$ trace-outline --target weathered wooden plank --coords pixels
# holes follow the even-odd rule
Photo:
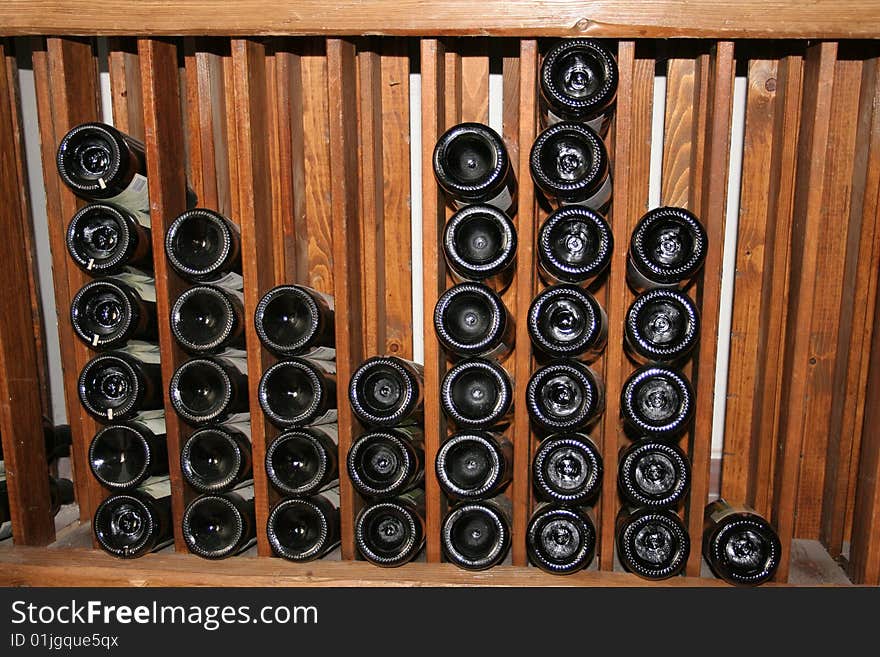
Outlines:
[[[333,237],[334,292],[336,307],[337,399],[342,400],[338,405],[339,453],[346,455],[359,427],[348,404],[343,402],[348,398],[348,385],[352,372],[365,357],[364,337],[362,329],[361,262],[363,252],[360,239],[359,212],[356,107],[345,99],[356,86],[356,59],[354,43],[339,39],[327,39],[327,57],[331,179],[331,198]],[[344,559],[355,558],[354,533],[354,519],[358,509],[358,500],[344,468],[340,468],[340,487],[342,554]]]
[[[805,66],[802,115],[791,240],[791,259],[788,324],[784,346],[783,385],[783,401],[780,407],[779,433],[780,451],[777,458],[772,520],[780,537],[783,553],[777,579],[784,582],[788,576],[791,539],[794,533],[800,457],[805,433],[813,430],[808,421],[815,357],[812,350],[813,305],[822,231],[824,190],[829,162],[827,158],[834,89],[834,70],[838,44],[826,42],[808,47]]]
[[[15,57],[6,43],[0,40],[0,194],[6,201],[3,216],[4,238],[0,253],[0,274],[4,282],[0,290],[0,369],[0,423],[9,507],[15,544],[24,545],[46,545],[56,538],[51,510],[47,463],[44,444],[34,438],[42,434],[43,415],[38,344],[33,329],[31,252],[21,246],[29,243],[28,233],[32,231],[30,211],[26,190],[24,151],[20,140],[21,126]]]
[[[447,0],[429,5],[413,0],[374,2],[344,1],[331,4],[317,0],[302,0],[294,4],[280,5],[260,0],[241,0],[233,5],[219,0],[149,0],[137,2],[114,0],[97,5],[87,0],[7,0],[0,9],[0,34],[143,35],[240,35],[307,34],[356,35],[360,34],[427,35],[589,36],[624,38],[668,37],[873,38],[880,32],[880,10],[872,0],[820,0],[804,5],[783,4],[752,0],[723,5],[707,0],[594,0],[585,5],[561,0],[487,0],[476,6],[463,0]]]

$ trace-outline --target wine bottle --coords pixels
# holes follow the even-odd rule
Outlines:
[[[703,265],[708,247],[708,239],[704,228],[696,216],[684,208],[670,207],[660,207],[646,213],[638,222],[631,238],[627,266],[627,279],[631,287],[637,292],[659,287],[679,288],[684,287]]]
[[[131,419],[140,412],[162,409],[162,388],[158,349],[132,349],[128,351],[117,350],[93,357],[83,368],[78,379],[78,393],[81,404],[91,416],[102,422],[111,422]]]
[[[621,415],[624,427],[631,436],[639,438],[645,435],[660,439],[670,439],[680,435],[687,430],[693,418],[694,412],[694,393],[690,383],[682,374],[666,366],[654,365],[646,365],[633,372],[624,384],[621,395]]]
[[[245,358],[224,357],[197,358],[186,361],[177,368],[172,377],[170,384],[170,397],[173,408],[184,421],[195,426],[223,422],[231,418],[234,414],[248,412],[247,365]]]
[[[262,410],[271,422],[281,428],[299,427],[308,425],[336,423],[337,419],[336,363],[329,361],[309,360],[295,357],[280,361],[266,370],[260,380],[258,396]]]
[[[572,506],[589,504],[597,497],[601,489],[603,473],[603,460],[597,447],[587,435],[578,433],[569,433],[550,436],[541,442],[532,462],[532,479],[536,497],[552,503]]]
[[[547,53],[542,62],[540,76],[543,116],[546,124],[550,125],[563,121],[583,122],[601,135],[606,132],[612,114],[618,87],[618,67],[613,52],[601,42],[596,40],[575,38],[558,41]]]
[[[102,203],[92,203],[81,208],[70,221],[66,238],[67,248],[72,259],[79,268],[93,276],[100,276],[120,273],[125,266],[153,272],[151,235],[148,215],[139,214],[118,206]]]
[[[347,454],[346,463],[351,484],[362,496],[372,498],[388,498],[398,496],[423,483],[424,470],[423,431],[418,427],[413,425],[376,430],[363,434],[354,441]]]
[[[747,506],[730,504],[723,498],[706,505],[704,517],[703,552],[706,560],[714,574],[728,583],[739,585],[759,585],[773,578],[779,565],[781,556],[781,544],[775,530],[763,517]]]
[[[255,540],[256,522],[252,487],[219,494],[206,494],[196,498],[186,508],[182,522],[183,535],[187,546],[193,554],[206,559],[221,559],[237,555],[250,547]]]
[[[183,349],[192,354],[217,354],[228,348],[243,349],[245,345],[243,298],[241,292],[212,285],[199,285],[185,290],[174,303],[171,312],[171,326],[173,335]]]
[[[480,356],[487,358],[501,359],[513,348],[514,338],[514,322],[498,295],[489,288],[481,284],[471,283],[463,283],[454,286],[442,294],[435,307],[434,316],[434,326],[439,341],[450,352],[458,356],[469,357]]]
[[[366,426],[393,426],[405,423],[421,422],[423,415],[423,400],[424,370],[423,365],[393,356],[376,356],[368,359],[358,366],[351,378],[349,388],[349,399],[353,413]]]
[[[62,506],[72,504],[75,500],[73,482],[68,479],[61,478],[57,478],[50,476],[49,481],[50,503],[50,511],[53,516],[58,514]],[[10,521],[11,519],[11,512],[5,471],[4,467],[0,464],[0,525]]]
[[[672,510],[644,508],[638,509],[622,507],[616,520],[616,540],[618,556],[625,569],[645,579],[654,580],[662,580],[679,574],[686,564],[690,550],[690,542],[688,532],[680,518]]]
[[[181,449],[180,460],[182,475],[185,481],[194,489],[200,493],[221,493],[227,491],[252,478],[252,453],[248,425],[242,424],[234,425],[230,424],[200,429],[186,439]]]
[[[594,557],[597,537],[594,522],[588,509],[584,508],[570,508],[548,504],[541,504],[534,512],[527,527],[526,540],[527,551],[531,562],[546,572],[558,575],[569,574],[585,568],[591,563]]]
[[[276,555],[294,562],[306,562],[321,558],[340,543],[339,497],[338,488],[333,488],[307,498],[287,498],[278,503],[270,512],[267,524],[268,539]]]
[[[690,486],[691,470],[687,457],[677,445],[662,443],[649,439],[639,441],[624,447],[619,458],[618,485],[622,498],[632,506],[658,508],[674,508],[682,502]]]
[[[114,494],[108,497],[98,506],[93,519],[93,529],[97,540],[101,548],[113,556],[124,558],[136,558],[167,546],[173,542],[173,528],[172,524],[170,482],[166,479],[143,488]]]
[[[255,327],[262,344],[271,351],[280,356],[297,356],[310,359],[331,360],[335,358],[335,306],[333,297],[301,285],[282,285],[272,289],[261,298],[255,313]]]
[[[70,448],[72,443],[72,439],[70,426],[66,424],[54,426],[50,420],[44,416],[42,424],[43,438],[47,462],[50,464],[60,458],[70,456]],[[4,460],[2,441],[0,441],[0,463]],[[30,441],[29,435],[25,440]]]
[[[78,196],[87,200],[100,200],[141,213],[149,213],[150,205],[147,180],[146,157],[143,143],[105,123],[93,122],[76,125],[61,140],[57,153],[57,168],[62,181]]]
[[[603,213],[610,205],[612,194],[612,184],[608,155],[605,145],[595,131],[583,124],[568,122],[560,122],[544,130],[535,141],[530,154],[530,170],[533,181],[551,203],[562,205],[581,205]]]
[[[463,208],[455,213],[446,224],[443,237],[444,256],[453,279],[457,282],[479,282],[499,293],[508,287],[513,277],[517,243],[517,235],[513,223],[505,213],[490,205],[471,205]]]
[[[424,492],[420,489],[415,489],[406,494],[394,499],[381,501],[369,504],[360,511],[355,520],[355,541],[359,554],[365,559],[375,565],[385,567],[397,567],[413,560],[423,547],[425,540],[424,520],[425,514]]]
[[[538,269],[542,277],[548,284],[565,283],[584,285],[591,284],[608,269],[614,244],[613,235],[605,218],[596,211],[580,205],[563,206],[551,213],[540,227],[537,242]]]
[[[605,409],[604,386],[599,377],[591,368],[578,361],[563,360],[552,362],[538,369],[529,380],[526,392],[526,400],[529,414],[533,422],[540,428],[551,431],[584,429],[594,422]]]
[[[93,437],[89,449],[89,465],[94,476],[104,486],[112,490],[130,489],[139,486],[150,478],[168,474],[168,465],[164,418],[160,416],[153,417],[141,416],[124,424],[116,424],[104,427]]]
[[[447,196],[448,200],[457,210],[467,205],[482,204],[491,205],[511,215],[515,210],[516,183],[508,152],[500,135],[488,126],[478,123],[461,123],[451,128],[440,137],[433,152],[433,169],[436,180]]]
[[[131,273],[124,273],[115,277],[93,280],[82,287],[73,298],[70,309],[72,326],[77,337],[94,349],[109,349],[121,346],[133,339],[156,342],[158,334],[156,315],[156,295],[153,279]]]
[[[183,279],[196,282],[222,279],[227,273],[241,273],[240,233],[237,226],[217,212],[203,208],[196,208],[187,211],[175,218],[167,230],[165,238],[165,248],[169,263]],[[241,287],[235,284],[227,287]]]
[[[511,482],[513,466],[513,444],[501,434],[484,431],[466,431],[453,434],[443,444],[437,454],[435,462],[436,473],[440,487],[450,498],[460,500],[476,500],[490,498],[499,494]]]
[[[608,322],[605,311],[590,293],[577,286],[565,284],[548,287],[538,294],[530,305],[527,318],[529,334],[532,342],[536,349],[553,358],[581,357],[590,362],[600,355],[607,341]]]
[[[505,422],[511,416],[513,400],[513,386],[509,375],[497,362],[478,358],[461,361],[448,371],[441,382],[441,405],[446,415],[460,428],[487,429]]]
[[[687,295],[677,290],[662,288],[656,288],[643,293],[637,297],[626,314],[624,349],[631,359],[640,364],[653,363],[681,363],[691,353],[699,338],[699,314],[694,304]]]
[[[441,528],[441,544],[447,560],[462,568],[470,570],[484,570],[502,562],[508,553],[511,544],[510,529],[510,504],[507,498],[500,496],[491,500],[462,502],[450,509],[443,520]]]
[[[288,430],[274,439],[267,449],[265,459],[266,470],[269,481],[284,495],[307,496],[313,495],[326,488],[338,479],[338,430],[336,424],[327,424],[317,426]]]

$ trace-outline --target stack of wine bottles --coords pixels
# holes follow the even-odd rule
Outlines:
[[[265,458],[265,466],[268,480],[281,497],[270,511],[266,531],[274,553],[285,559],[302,562],[322,557],[340,543],[338,472],[338,446],[335,350],[335,305],[332,297],[304,285],[282,285],[269,290],[259,301],[255,314],[255,328],[263,346],[279,359],[263,373],[259,386],[259,401],[264,414],[281,433],[269,443]]]
[[[455,285],[442,294],[434,309],[434,331],[452,364],[441,383],[441,405],[455,431],[441,445],[434,464],[441,488],[451,503],[442,523],[441,540],[445,558],[463,568],[480,570],[502,562],[510,548],[510,501],[503,494],[511,479],[513,451],[510,441],[504,435],[512,412],[513,382],[501,363],[514,347],[514,322],[501,298],[512,282],[517,250],[517,233],[511,218],[516,212],[516,182],[508,151],[501,137],[487,125],[463,122],[442,134],[433,151],[434,175],[454,211],[443,231],[443,248],[448,271]]]
[[[689,428],[694,414],[694,391],[681,369],[699,340],[699,312],[684,290],[703,264],[707,245],[706,233],[697,217],[683,208],[661,207],[648,212],[639,220],[631,237],[628,257],[627,278],[629,285],[638,295],[627,311],[624,329],[624,349],[628,356],[639,366],[625,382],[621,394],[621,413],[624,429],[632,441],[619,455],[618,488],[624,504],[617,518],[617,553],[625,568],[645,578],[663,579],[680,573],[688,560],[690,537],[676,510],[684,501],[690,485],[691,473],[689,459],[677,443]]]
[[[349,383],[349,400],[353,413],[367,430],[354,440],[346,456],[347,472],[353,487],[366,501],[355,520],[355,542],[359,554],[371,563],[385,567],[399,566],[416,558],[425,543],[424,462],[423,436],[424,376],[422,365],[394,356],[377,356],[367,359],[356,368]]]
[[[53,426],[51,421],[44,417],[42,427],[42,436],[33,440],[27,439],[29,444],[37,444],[41,441],[44,445],[48,469],[47,476],[49,480],[50,504],[50,510],[53,515],[57,515],[62,506],[73,503],[74,499],[73,483],[68,479],[57,477],[58,460],[70,456],[71,434],[69,425],[63,425]],[[10,522],[12,516],[6,478],[6,461],[4,457],[2,442],[0,442],[0,540],[12,537],[13,529]]]
[[[124,557],[136,557],[171,542],[170,494],[159,359],[158,337],[147,180],[144,147],[139,141],[103,123],[88,123],[74,127],[61,140],[57,153],[57,169],[62,180],[75,194],[87,202],[70,221],[66,238],[69,255],[76,265],[94,279],[82,287],[73,298],[70,311],[72,327],[77,337],[98,354],[83,367],[78,380],[79,398],[84,409],[103,426],[89,442],[89,463],[93,476],[111,493],[95,512],[92,525],[100,545],[109,553]]]
[[[584,39],[558,41],[544,56],[540,72],[543,130],[530,149],[530,173],[537,188],[543,193],[542,205],[552,210],[539,228],[536,247],[540,277],[547,284],[532,301],[527,316],[529,336],[539,366],[529,381],[526,392],[529,416],[541,442],[532,462],[532,477],[537,506],[528,524],[526,542],[531,562],[554,575],[574,572],[587,566],[594,558],[597,535],[590,506],[597,498],[602,482],[602,458],[588,432],[604,410],[604,384],[589,364],[601,355],[607,341],[607,315],[591,292],[601,286],[611,258],[613,236],[603,213],[610,207],[612,187],[608,154],[603,140],[615,105],[618,73],[615,57],[602,42]]]

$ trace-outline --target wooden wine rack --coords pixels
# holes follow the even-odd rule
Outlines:
[[[644,584],[614,569],[614,521],[618,507],[616,455],[626,440],[619,422],[619,391],[634,367],[622,351],[624,316],[634,297],[625,280],[627,245],[635,222],[649,207],[655,71],[665,71],[660,204],[686,206],[702,219],[710,239],[706,265],[690,293],[703,314],[699,352],[685,370],[696,390],[696,421],[681,444],[692,461],[693,484],[682,513],[693,541],[685,576],[661,584],[717,584],[701,574],[702,514],[708,495],[724,239],[736,239],[736,268],[721,480],[722,496],[747,502],[771,519],[783,543],[783,562],[776,581],[787,582],[793,537],[820,539],[834,558],[849,544],[848,573],[855,583],[880,584],[880,328],[877,294],[880,244],[880,43],[863,39],[880,37],[880,2],[844,0],[772,8],[757,0],[721,7],[707,1],[566,3],[506,1],[418,3],[304,2],[268,6],[266,2],[83,2],[5,1],[0,12],[0,120],[0,187],[3,193],[5,238],[0,245],[0,390],[0,427],[6,459],[16,546],[0,548],[3,583],[300,584]],[[94,548],[34,549],[54,541],[42,448],[28,440],[48,406],[43,330],[39,321],[15,54],[32,53],[49,227],[51,249],[67,410],[74,436],[73,461],[83,535],[105,492],[89,473],[85,453],[97,426],[79,407],[75,378],[91,353],[73,334],[67,308],[86,276],[68,260],[64,239],[67,222],[82,203],[60,182],[55,168],[55,146],[70,126],[101,118],[97,35],[109,35],[108,64],[114,124],[146,142],[163,376],[166,382],[184,357],[169,331],[169,306],[186,285],[165,263],[164,228],[184,207],[187,180],[204,206],[218,210],[241,227],[246,319],[266,290],[280,283],[303,283],[335,296],[340,455],[361,430],[345,401],[351,372],[368,355],[414,357],[411,216],[413,166],[421,169],[424,336],[427,561],[385,572],[356,560],[352,525],[362,502],[341,470],[342,562],[288,563],[273,557],[263,528],[278,494],[268,484],[263,464],[266,446],[278,433],[258,409],[258,375],[274,361],[251,329],[246,332],[259,555],[215,563],[167,552],[122,565]],[[609,345],[595,366],[605,380],[608,408],[592,434],[606,461],[603,488],[596,508],[599,543],[595,571],[557,579],[526,565],[525,528],[533,506],[529,466],[536,444],[524,403],[525,384],[535,368],[525,320],[528,304],[541,287],[533,242],[547,211],[536,196],[528,169],[529,150],[540,128],[537,77],[542,54],[554,38],[579,35],[614,39],[621,76],[615,115],[607,140],[613,170],[614,198],[609,219],[616,241],[609,275],[596,293],[609,318]],[[444,502],[434,474],[433,459],[447,431],[438,398],[447,363],[433,330],[433,306],[447,285],[440,233],[450,213],[432,175],[431,154],[438,135],[459,121],[488,122],[490,72],[503,76],[502,132],[518,179],[518,256],[514,281],[502,298],[517,323],[516,348],[504,364],[515,380],[514,456],[512,565],[473,575],[442,563],[439,534]],[[746,75],[745,130],[737,232],[726,231],[734,78]],[[178,527],[184,506],[195,494],[182,480],[178,456],[189,429],[174,413],[165,393],[176,552],[187,551]],[[420,117],[410,117],[410,71],[421,73]],[[421,125],[421,160],[410,161],[410,118]]]

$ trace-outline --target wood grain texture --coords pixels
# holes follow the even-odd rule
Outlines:
[[[537,226],[536,197],[529,167],[530,146],[534,141],[539,128],[537,88],[536,82],[539,68],[538,46],[535,40],[521,40],[518,62],[504,60],[503,65],[504,98],[517,101],[518,113],[503,112],[505,143],[512,145],[510,156],[516,171],[518,190],[518,207],[516,217],[517,241],[517,260],[515,276],[511,285],[515,298],[508,292],[505,301],[516,322],[515,348],[512,359],[508,364],[514,383],[514,420],[509,437],[514,445],[514,468],[511,499],[513,503],[512,534],[512,559],[514,565],[526,565],[528,561],[526,546],[526,531],[532,508],[531,460],[536,441],[532,435],[526,400],[526,385],[531,375],[533,361],[527,323],[524,318],[536,290],[537,276],[534,245]]]
[[[73,442],[71,452],[81,520],[89,520],[105,493],[89,471],[87,453],[89,444],[97,429],[97,423],[87,415],[79,403],[77,380],[82,367],[91,356],[86,346],[75,337],[70,319],[69,309],[72,297],[88,280],[87,276],[70,263],[66,245],[66,228],[70,219],[83,204],[60,180],[57,172],[56,157],[57,146],[64,134],[76,124],[100,119],[100,106],[98,98],[98,70],[92,42],[85,40],[52,38],[37,44],[33,54],[35,83],[39,122],[44,185],[46,192],[49,240],[51,252],[67,415]]]
[[[848,453],[853,434],[845,438],[830,434],[835,402],[844,401],[840,391],[845,388],[847,353],[838,353],[838,341],[841,336],[848,341],[852,328],[852,278],[854,274],[854,263],[850,267],[848,290],[844,291],[847,281],[848,250],[857,258],[861,216],[851,216],[851,206],[857,126],[862,65],[860,60],[837,58],[834,74],[834,90],[831,112],[823,209],[822,231],[819,235],[820,247],[815,286],[811,303],[813,316],[811,325],[809,410],[806,423],[809,428],[804,434],[801,456],[795,537],[818,539],[824,496],[826,461],[828,452],[843,449]]]
[[[796,187],[791,240],[791,264],[788,303],[788,327],[784,346],[783,385],[784,389],[779,428],[780,453],[777,459],[772,521],[780,537],[783,552],[777,579],[784,582],[788,577],[790,547],[795,527],[796,515],[795,504],[799,482],[800,458],[805,433],[813,430],[808,421],[813,366],[816,362],[812,350],[813,303],[821,242],[823,207],[828,164],[827,158],[834,86],[834,71],[837,48],[836,43],[822,43],[808,47],[805,64],[802,117],[800,129]]]
[[[245,317],[249,320],[263,295],[278,283],[273,244],[272,178],[279,173],[270,167],[269,142],[265,134],[270,108],[267,83],[267,60],[265,46],[252,40],[233,40],[231,46],[233,70],[233,107],[237,128],[231,151],[238,161],[237,192],[233,197],[239,199],[234,214],[240,223],[242,243],[242,274],[244,282]],[[247,330],[245,335],[248,361],[248,380],[253,458],[254,496],[256,516],[258,553],[265,557],[272,553],[265,530],[270,506],[269,489],[265,468],[265,454],[268,441],[275,435],[264,414],[260,412],[259,393],[260,377],[270,360],[254,330]]]
[[[875,38],[880,31],[880,8],[875,0],[817,0],[806,5],[750,0],[724,6],[709,0],[590,0],[582,3],[563,0],[486,0],[477,7],[463,0],[447,0],[427,6],[414,0],[361,2],[349,0],[329,4],[314,0],[279,5],[260,0],[241,0],[233,6],[219,0],[113,0],[97,5],[86,0],[7,0],[0,8],[0,35],[47,34],[96,35],[187,35],[196,34],[235,35],[311,34],[352,35],[365,34],[426,35],[591,36],[625,38],[650,37],[710,37],[723,38],[762,37],[840,38],[857,37]]]
[[[641,54],[635,41],[623,41],[618,46],[619,83],[612,156],[614,179],[614,204],[609,218],[615,240],[606,287],[606,309],[609,325],[609,339],[605,350],[606,372],[606,409],[603,418],[601,450],[604,462],[604,474],[601,498],[601,524],[599,530],[599,568],[605,571],[614,570],[615,520],[620,505],[617,486],[617,460],[620,447],[628,441],[620,423],[620,390],[634,367],[623,351],[623,337],[621,331],[627,310],[634,296],[626,282],[628,240],[639,218],[647,211],[649,186],[655,61]]]
[[[709,493],[710,464],[715,392],[715,376],[725,231],[727,187],[729,164],[733,87],[735,73],[734,44],[728,40],[716,43],[709,56],[698,60],[697,78],[700,82],[700,94],[705,100],[695,121],[696,158],[692,167],[691,204],[703,222],[708,236],[708,245],[699,293],[701,320],[701,333],[693,379],[696,396],[694,425],[690,447],[692,482],[688,500],[687,521],[692,544],[687,569],[688,576],[698,576],[701,570],[703,514]]]
[[[136,43],[133,39],[113,38],[108,41],[110,88],[114,126],[139,140],[143,140],[143,102],[141,92],[140,70],[136,48]]]
[[[172,488],[172,512],[174,520],[175,546],[178,551],[187,551],[180,524],[187,503],[195,497],[195,493],[183,480],[179,458],[181,446],[194,429],[179,419],[172,406],[167,388],[175,370],[187,359],[171,333],[170,307],[187,285],[169,266],[165,256],[164,239],[167,228],[174,219],[186,209],[186,189],[183,122],[180,105],[176,45],[169,41],[141,38],[138,42],[144,110],[144,125],[150,200],[150,209],[156,291],[156,303],[163,386],[167,445],[169,457],[169,472]]]
[[[729,361],[733,366],[729,368],[728,376],[722,468],[721,494],[725,499],[746,501],[751,473],[750,454],[753,440],[752,419],[762,395],[755,385],[759,372],[766,364],[758,355],[758,346],[763,325],[760,307],[765,285],[765,266],[772,255],[765,247],[767,233],[772,227],[768,222],[770,171],[774,141],[773,124],[778,105],[776,79],[779,62],[773,59],[753,59],[748,65],[746,110],[734,285],[734,303],[732,312]]]
[[[346,100],[356,85],[355,47],[352,42],[339,39],[327,39],[327,58],[331,180],[331,197],[333,246],[337,379],[339,454],[347,454],[351,444],[360,428],[348,403],[348,386],[353,370],[364,360],[365,354],[362,318],[361,286],[363,251],[360,243],[357,144],[356,106]],[[359,509],[359,502],[344,467],[340,469],[340,503],[343,559],[355,559],[354,519]]]
[[[21,246],[30,243],[26,235],[32,230],[29,204],[22,191],[27,189],[25,162],[20,138],[21,122],[16,81],[17,75],[14,55],[5,42],[0,39],[0,193],[5,200],[3,214],[4,238],[0,253],[0,275],[5,283],[0,288],[0,302],[3,312],[0,318],[0,421],[7,491],[14,542],[21,545],[46,545],[56,538],[50,505],[50,496],[45,446],[39,438],[43,430],[43,413],[38,346],[33,330],[33,318],[30,251]]]
[[[471,586],[724,586],[716,580],[684,577],[657,582],[638,579],[628,574],[583,571],[564,577],[549,575],[536,568],[501,566],[482,572],[465,571],[451,564],[412,563],[390,570],[377,567],[365,562],[321,561],[299,564],[276,559],[241,557],[225,560],[221,565],[194,556],[164,552],[129,561],[115,559],[101,552],[78,548],[48,549],[3,546],[0,550],[0,586],[187,586],[350,587]]]
[[[432,155],[434,146],[445,128],[447,107],[450,100],[445,93],[447,72],[445,47],[439,40],[425,38],[420,44],[421,75],[422,151],[422,201],[423,235],[422,239],[424,331],[424,446],[426,463],[434,464],[441,439],[446,437],[446,421],[440,409],[440,382],[445,370],[445,357],[434,332],[433,315],[434,308],[445,287],[446,275],[444,257],[442,251],[442,231],[446,216],[444,199],[433,175]],[[426,520],[426,554],[428,563],[437,563],[441,561],[440,531],[442,515],[442,497],[434,468],[427,467],[425,479]]]
[[[876,271],[880,248],[880,232],[877,220],[877,199],[880,127],[877,105],[878,93],[878,60],[875,56],[862,64],[859,106],[852,114],[856,116],[851,171],[851,195],[845,266],[842,274],[840,318],[834,374],[828,448],[824,461],[825,474],[821,505],[820,539],[834,557],[841,555],[844,540],[849,540],[852,518],[852,492],[857,476],[862,421],[864,410],[867,366],[870,350],[871,319],[876,301],[876,281],[871,272]]]
[[[667,83],[661,183],[661,204],[666,206],[687,207],[691,185],[690,172],[691,168],[694,131],[694,101],[696,60],[689,58],[677,58],[669,59],[666,75]]]

